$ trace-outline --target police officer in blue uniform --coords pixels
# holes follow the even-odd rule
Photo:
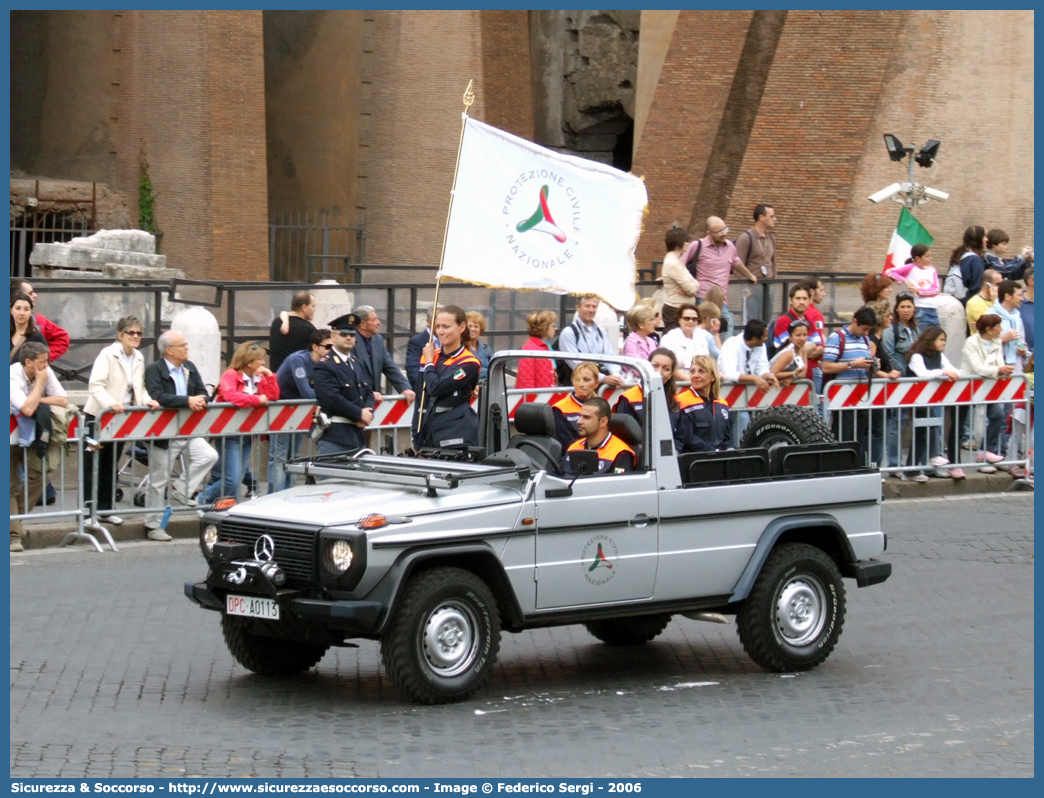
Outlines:
[[[353,353],[356,341],[357,314],[350,313],[333,320],[331,324],[333,349],[316,363],[312,372],[312,378],[320,411],[326,415],[331,423],[316,445],[320,454],[356,451],[364,446],[364,430],[372,422],[375,399],[372,386],[363,378],[363,371]]]

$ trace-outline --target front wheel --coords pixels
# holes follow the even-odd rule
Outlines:
[[[251,621],[244,618],[222,615],[222,633],[229,651],[242,666],[256,673],[267,676],[289,676],[306,671],[318,663],[330,646],[322,644],[311,644],[261,636],[250,631]]]
[[[425,571],[412,578],[406,587],[381,645],[382,660],[390,677],[406,698],[425,704],[445,703],[462,700],[473,694],[487,679],[498,655],[501,629],[496,600],[485,582],[471,572],[459,568],[441,567]]]
[[[769,555],[750,594],[737,615],[737,628],[744,649],[754,662],[769,671],[780,672],[812,669],[827,659],[840,638],[845,616],[845,591],[840,573],[832,558],[820,549],[806,544],[788,543],[779,546]]]

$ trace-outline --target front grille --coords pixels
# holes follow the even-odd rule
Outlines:
[[[288,578],[288,586],[298,587],[313,586],[318,584],[315,565],[315,552],[317,536],[320,527],[306,527],[280,528],[260,523],[253,523],[230,519],[222,523],[219,537],[221,540],[248,544],[252,550],[258,537],[263,534],[271,536],[275,543],[274,561],[282,567]]]

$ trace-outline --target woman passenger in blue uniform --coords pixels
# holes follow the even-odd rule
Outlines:
[[[583,361],[574,368],[572,375],[573,392],[552,405],[556,428],[555,438],[561,443],[564,451],[581,436],[578,427],[581,407],[584,401],[596,395],[600,377],[599,366],[591,361]]]
[[[678,395],[680,416],[675,435],[677,453],[733,449],[728,405],[720,398],[720,380],[715,359],[707,355],[698,355],[693,359],[690,374],[691,386]]]
[[[672,430],[676,430],[679,418],[679,409],[676,392],[677,357],[671,349],[660,347],[651,352],[649,358],[651,364],[659,374],[663,382]],[[644,394],[640,382],[623,393],[618,400],[614,408],[614,413],[632,415],[641,427],[644,420]]]
[[[466,314],[460,307],[449,305],[440,309],[435,316],[433,330],[442,347],[437,351],[430,342],[423,347],[420,363],[419,380],[423,388],[424,405],[418,428],[418,413],[414,414],[413,431],[414,449],[464,445],[475,446],[478,440],[478,416],[468,403],[478,383],[481,366],[479,359],[467,348],[469,336]]]

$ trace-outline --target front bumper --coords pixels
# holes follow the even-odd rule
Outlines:
[[[857,587],[864,587],[882,583],[890,577],[892,570],[892,563],[871,560],[846,564],[842,570],[843,576],[856,579]]]
[[[299,590],[277,590],[273,593],[259,594],[255,592],[223,587],[216,588],[208,582],[197,583],[185,582],[184,593],[187,598],[203,608],[221,612],[225,610],[225,596],[230,593],[237,594],[264,595],[275,599],[280,606],[281,611],[295,621],[306,624],[315,624],[328,630],[349,635],[366,635],[374,633],[379,626],[385,607],[381,602],[350,600],[324,600],[305,597]]]

